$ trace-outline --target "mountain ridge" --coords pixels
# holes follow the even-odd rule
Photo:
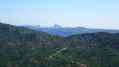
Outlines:
[[[56,24],[51,28],[63,28],[63,27],[57,24]]]
[[[50,27],[52,28],[41,28],[29,27],[25,27],[28,28],[41,31],[54,35],[58,35],[66,37],[69,36],[78,34],[91,33],[103,32],[114,33],[119,33],[119,30],[111,30],[107,29],[109,30],[105,29],[93,29],[82,27],[66,28],[64,27],[56,28]],[[22,26],[21,25],[21,27],[22,27]],[[23,27],[24,27],[24,26],[23,25]]]
[[[9,66],[16,67],[118,67],[119,65],[119,33],[115,34],[107,33],[103,32],[97,33],[89,33],[73,35],[68,37],[64,37],[53,35],[51,35],[47,33],[23,27],[17,27],[12,25],[0,23],[0,63],[0,67],[11,67]]]

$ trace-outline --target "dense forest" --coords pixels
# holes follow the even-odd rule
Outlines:
[[[92,33],[73,35],[68,37],[64,37],[56,35],[51,35],[47,33],[29,29],[22,27],[17,27],[12,25],[0,23],[0,67],[119,67],[119,33],[115,34],[107,33],[103,32],[97,33]]]

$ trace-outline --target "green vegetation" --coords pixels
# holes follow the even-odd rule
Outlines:
[[[103,33],[93,33],[76,35],[67,37],[63,37],[54,35],[52,35],[42,32],[25,28],[23,27],[16,27],[11,25],[5,24],[0,23],[0,67],[119,67],[119,34],[115,34]]]

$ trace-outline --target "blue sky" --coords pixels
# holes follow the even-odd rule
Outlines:
[[[81,26],[91,28],[96,28],[113,29],[119,29],[119,0],[0,0],[0,22],[16,25],[34,25],[49,26],[53,26],[54,24],[58,24],[65,27],[77,27]]]

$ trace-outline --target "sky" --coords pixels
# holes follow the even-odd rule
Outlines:
[[[1,22],[14,25],[34,25],[49,26],[53,26],[54,24],[58,24],[64,27],[85,27],[92,28],[109,29],[118,29],[119,31],[119,0],[0,0],[0,22]]]

